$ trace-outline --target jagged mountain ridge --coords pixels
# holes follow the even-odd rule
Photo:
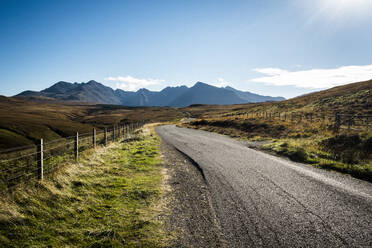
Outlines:
[[[64,101],[90,102],[104,104],[115,104],[129,106],[165,106],[184,107],[193,104],[218,104],[222,105],[233,104],[238,104],[252,102],[276,101],[285,100],[281,97],[277,97],[263,96],[249,92],[245,92],[237,90],[231,87],[220,88],[200,82],[198,82],[190,88],[186,86],[167,87],[160,91],[152,91],[145,89],[141,89],[135,92],[129,91],[124,91],[120,89],[115,90],[93,80],[86,83],[70,83],[61,81],[46,89],[39,92],[35,91],[25,91],[15,96],[18,97],[46,97]]]

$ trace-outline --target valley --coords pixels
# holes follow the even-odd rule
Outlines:
[[[46,166],[56,168],[42,180],[33,178],[2,186],[0,244],[22,246],[59,245],[133,247],[172,247],[197,245],[219,247],[261,246],[304,246],[310,241],[321,247],[327,240],[327,246],[349,247],[369,243],[368,225],[372,174],[372,149],[371,119],[372,81],[365,81],[314,93],[283,101],[226,105],[192,104],[186,107],[138,107],[70,101],[41,96],[15,97],[0,97],[0,146],[3,150],[37,143],[41,137],[46,141]],[[68,145],[67,151],[72,152],[71,139],[77,131],[83,135],[79,143],[81,154],[79,159],[63,154],[48,154],[49,144]],[[283,227],[289,218],[305,231],[299,231],[293,226]],[[92,128],[97,130],[98,146],[92,144]],[[353,215],[348,215],[348,223],[341,219],[349,209],[354,209]],[[105,145],[104,128],[109,128],[109,144]],[[10,158],[4,157],[2,170],[13,173],[4,163]],[[358,230],[359,237],[349,236],[351,230]],[[25,164],[14,164],[19,170],[24,169]],[[310,236],[307,230],[322,230]],[[311,195],[323,195],[325,202]],[[60,220],[50,226],[51,218]],[[335,215],[333,202],[338,202]],[[116,135],[114,126],[121,126]],[[240,230],[250,230],[250,236]],[[33,172],[37,163],[31,163]],[[195,229],[203,235],[195,235]],[[275,206],[284,206],[285,211]],[[330,218],[325,225],[324,218]],[[302,214],[293,215],[296,211]]]

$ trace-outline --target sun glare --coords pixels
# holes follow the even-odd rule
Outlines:
[[[308,23],[311,23],[317,20],[344,21],[351,22],[365,20],[365,18],[369,18],[372,17],[370,14],[372,9],[372,0],[310,0],[305,2],[305,7],[312,12],[311,16],[309,19]]]
[[[372,1],[370,0],[320,0],[319,2],[322,6],[322,7],[327,9],[330,10],[346,12],[350,12],[364,10],[368,11],[367,10],[368,7],[372,7]]]

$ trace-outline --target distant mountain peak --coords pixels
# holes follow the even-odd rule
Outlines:
[[[102,84],[94,80],[91,80],[86,83],[87,84],[91,84],[98,85],[102,85]]]
[[[212,86],[210,85],[199,81],[197,82],[196,82],[194,86]]]
[[[151,92],[149,90],[145,88],[142,88],[138,90],[136,91],[142,93],[147,92]]]
[[[104,104],[118,104],[129,106],[169,106],[182,107],[194,104],[236,104],[252,102],[273,101],[282,100],[285,98],[276,98],[240,91],[228,86],[219,88],[199,81],[195,85],[190,88],[186,86],[167,87],[160,91],[151,91],[145,88],[142,88],[135,92],[117,89],[115,90],[94,80],[91,80],[86,83],[72,83],[61,81],[46,89],[39,92],[25,91],[16,96],[33,97],[45,97],[52,98],[64,101],[69,101],[90,102]]]
[[[63,94],[70,90],[71,89],[75,87],[76,86],[68,82],[63,81],[59,81],[50,87],[40,92],[46,93],[57,94]]]
[[[58,82],[54,85],[65,84],[71,84],[71,83],[64,81],[60,81]]]

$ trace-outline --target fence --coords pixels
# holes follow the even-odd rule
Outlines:
[[[355,130],[359,131],[368,130],[372,130],[372,115],[359,115],[336,113],[333,115],[329,115],[322,113],[317,113],[309,112],[311,113],[295,112],[273,112],[259,111],[257,112],[233,113],[226,114],[221,116],[228,117],[236,118],[253,119],[274,119],[286,122],[287,121],[295,123],[310,122],[310,123],[315,122],[323,124],[332,125],[334,132],[336,133],[340,132],[340,129]]]
[[[135,130],[141,127],[144,123],[133,123],[131,124],[114,126],[108,129],[98,130],[94,128],[92,132],[80,134],[77,131],[76,135],[47,142],[42,139],[39,140],[37,144],[26,146],[13,148],[0,151],[0,189],[11,189],[18,184],[32,178],[37,178],[41,180],[48,176],[52,175],[59,167],[63,162],[78,161],[79,157],[79,153],[91,148],[95,148],[100,145],[105,146],[110,142],[115,141],[123,137],[127,138],[133,136]]]

